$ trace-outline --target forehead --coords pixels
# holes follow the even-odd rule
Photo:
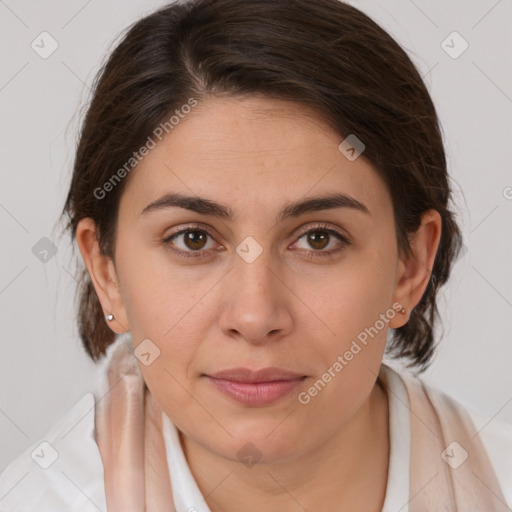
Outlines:
[[[250,97],[208,100],[195,107],[192,112],[182,117],[143,159],[133,172],[120,203],[129,203],[131,212],[140,212],[148,203],[157,199],[164,193],[175,192],[206,197],[229,204],[240,217],[276,210],[282,204],[303,197],[336,192],[350,195],[367,205],[370,210],[383,214],[390,213],[391,200],[384,183],[370,163],[361,157],[351,161],[337,148],[343,138],[333,130],[312,110],[300,104],[267,98]]]

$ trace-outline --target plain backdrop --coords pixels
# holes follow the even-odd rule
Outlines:
[[[57,222],[69,184],[78,127],[93,78],[118,35],[134,21],[165,3],[152,0],[88,0],[0,0],[0,35],[2,59],[0,69],[1,168],[0,181],[0,444],[0,469],[43,434],[93,385],[96,369],[81,346],[74,320],[75,265],[68,236],[61,237]],[[512,423],[512,172],[512,65],[512,3],[508,0],[428,0],[364,0],[350,2],[371,16],[400,42],[418,67],[433,98],[442,123],[458,221],[464,234],[465,251],[455,266],[450,284],[444,289],[439,306],[445,331],[435,361],[422,379],[489,417]],[[52,45],[59,45],[46,59],[40,54],[52,50]]]

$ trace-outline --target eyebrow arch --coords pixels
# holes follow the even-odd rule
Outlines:
[[[146,215],[154,211],[174,207],[179,207],[205,215],[209,215],[223,219],[233,220],[235,216],[233,211],[229,206],[204,198],[197,196],[189,196],[176,193],[169,193],[147,205],[141,212],[140,215]],[[371,215],[369,210],[365,204],[350,196],[338,193],[334,193],[318,197],[309,198],[299,201],[291,203],[287,203],[278,215],[278,223],[290,218],[295,218],[307,213],[337,208],[349,208],[366,214]]]

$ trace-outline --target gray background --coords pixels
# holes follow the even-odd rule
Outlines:
[[[1,161],[0,212],[0,352],[0,469],[43,434],[93,385],[96,369],[81,347],[74,321],[75,264],[68,237],[61,238],[56,224],[69,182],[81,109],[88,98],[91,81],[117,36],[126,26],[165,2],[113,0],[31,1],[0,0],[0,36],[3,60],[0,69]],[[370,15],[403,45],[424,76],[442,122],[459,223],[463,231],[467,252],[457,261],[450,285],[445,289],[440,303],[445,335],[433,365],[424,376],[424,380],[490,417],[512,423],[512,277],[509,265],[512,260],[512,175],[510,171],[512,132],[511,1],[374,0],[350,2]],[[30,45],[45,30],[59,43],[56,51],[44,60]],[[455,59],[448,54],[441,43],[455,30],[470,44],[467,50]],[[460,52],[462,40],[451,37],[443,44],[452,54]],[[49,245],[46,236],[57,248],[57,254],[40,261]]]

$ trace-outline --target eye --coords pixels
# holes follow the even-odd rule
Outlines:
[[[301,230],[298,240],[290,247],[297,247],[305,250],[307,258],[333,256],[341,252],[352,243],[342,234],[326,225],[322,224],[308,229]],[[168,250],[180,257],[185,258],[193,258],[204,257],[209,250],[219,250],[224,248],[221,244],[215,249],[215,245],[213,237],[206,229],[199,226],[189,226],[174,233],[162,240],[163,243]],[[326,247],[331,247],[331,250],[325,250]],[[301,243],[307,245],[301,247]],[[314,249],[309,251],[308,247]],[[338,241],[337,245],[334,240]]]
[[[351,243],[344,235],[333,229],[332,229],[325,225],[319,225],[302,232],[300,237],[297,242],[293,245],[306,250],[308,254],[308,257],[322,256],[331,256],[341,252]],[[300,240],[304,240],[305,247],[300,247]],[[330,246],[331,250],[324,250],[325,248]],[[307,247],[315,249],[312,251]],[[335,240],[339,240],[336,245]]]
[[[190,226],[167,237],[162,241],[170,251],[181,257],[199,257],[204,256],[200,253],[206,252],[208,249],[212,249],[211,245],[208,247],[208,238],[213,239],[209,232],[197,226]]]

